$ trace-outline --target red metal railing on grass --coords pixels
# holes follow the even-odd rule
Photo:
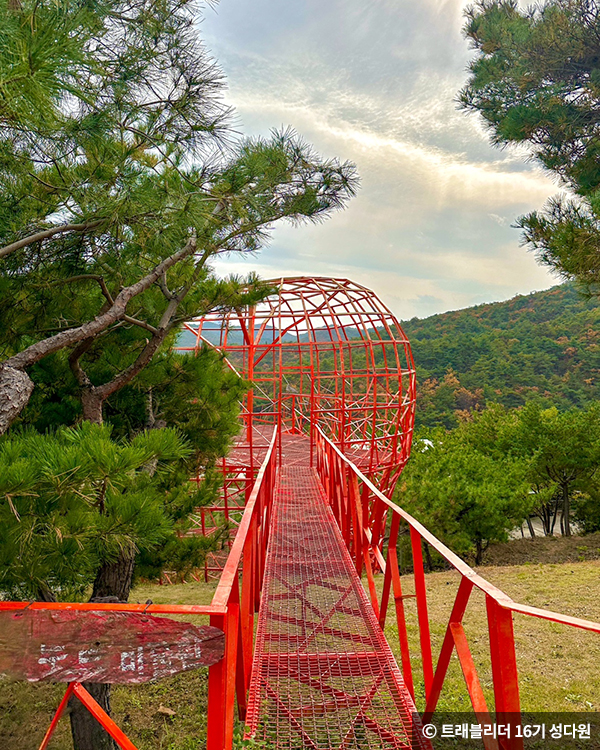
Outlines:
[[[236,695],[240,718],[244,720],[251,674],[254,628],[254,615],[258,610],[265,565],[266,552],[271,522],[271,508],[277,465],[278,452],[276,448],[279,432],[275,429],[266,455],[247,503],[233,544],[211,604],[219,613],[211,615],[210,624],[225,631],[225,655],[223,660],[209,669],[208,727],[207,750],[230,750],[233,739],[234,715]],[[239,582],[241,572],[241,591]]]
[[[414,698],[414,685],[404,606],[404,598],[398,564],[397,543],[401,522],[409,526],[414,571],[415,593],[426,704],[423,722],[427,723],[437,706],[454,649],[458,657],[474,712],[482,721],[489,720],[489,712],[462,623],[473,587],[485,594],[496,717],[498,722],[515,723],[521,710],[513,621],[513,613],[524,614],[600,634],[600,623],[589,621],[518,603],[480,576],[417,521],[378,490],[369,479],[316,427],[317,469],[345,541],[353,557],[359,576],[365,569],[372,605],[383,629],[385,625],[390,598],[394,598],[404,680]],[[422,542],[429,544],[460,574],[461,579],[437,662],[433,661],[422,551]],[[507,750],[522,750],[523,740],[511,731],[511,738],[504,738],[501,746]],[[384,573],[382,594],[378,599],[374,578],[374,566]],[[499,745],[495,738],[483,738],[486,750],[498,749]],[[387,522],[390,513],[389,538],[385,539]]]
[[[234,720],[234,706],[236,694],[242,719],[245,711],[252,659],[254,615],[258,608],[270,522],[270,513],[278,454],[276,448],[277,434],[275,430],[268,450],[247,503],[223,573],[210,605],[161,605],[157,604],[34,602],[0,601],[0,611],[39,610],[65,610],[142,613],[150,615],[181,615],[210,616],[210,624],[225,632],[225,657],[209,668],[207,750],[228,750],[232,747]],[[78,681],[68,685],[39,749],[46,748],[70,699],[73,694],[83,703],[122,750],[136,750],[135,746]],[[241,574],[241,590],[238,582]]]

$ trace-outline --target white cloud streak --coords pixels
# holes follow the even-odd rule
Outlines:
[[[218,260],[219,272],[256,270],[267,277],[295,274],[345,275],[371,287],[404,318],[512,296],[557,282],[519,246],[519,233],[510,226],[518,215],[538,207],[558,188],[546,175],[526,162],[523,151],[500,151],[490,146],[479,118],[456,111],[456,94],[465,83],[469,49],[461,35],[463,0],[408,0],[336,0],[324,5],[316,0],[290,4],[267,0],[222,0],[215,15],[209,13],[202,30],[229,80],[228,100],[236,107],[242,132],[265,133],[269,127],[291,125],[325,155],[356,161],[362,180],[362,189],[346,210],[320,226],[276,229],[272,243],[257,258]]]

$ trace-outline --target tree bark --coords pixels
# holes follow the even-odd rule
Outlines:
[[[569,487],[567,482],[562,483],[563,509],[562,513],[563,525],[563,532],[566,537],[571,536],[570,519],[570,504]]]
[[[47,602],[57,602],[56,597],[49,587],[46,582],[40,582],[38,587],[37,598],[38,601]]]
[[[553,535],[556,522],[558,515],[559,499],[560,498],[556,497],[554,507],[554,512],[552,522],[550,529],[550,535]]]
[[[0,434],[4,434],[14,420],[26,406],[33,391],[34,385],[32,381],[24,371],[5,365],[0,365]]]
[[[122,551],[118,558],[113,562],[103,564],[98,571],[94,583],[91,601],[111,599],[126,602],[128,598],[132,583],[135,558],[135,550],[131,549]],[[105,731],[90,713],[76,697],[72,697],[69,702],[72,739],[74,750],[118,750],[115,742]],[[86,689],[110,717],[111,710],[110,701],[111,684],[91,683],[82,683]]]
[[[98,227],[105,220],[96,220],[88,223],[72,224],[68,224],[47,229],[34,234],[0,248],[0,259],[15,251],[32,244],[51,238],[55,235],[73,231],[76,232],[85,232]],[[13,10],[21,10],[21,0],[9,0],[8,7]]]
[[[423,545],[423,549],[424,549],[427,572],[429,573],[433,572],[433,566],[430,549],[428,544],[424,540]]]
[[[83,419],[95,424],[103,424],[103,407],[104,399],[97,395],[95,387],[91,387],[82,389],[81,395],[82,413]]]
[[[477,566],[481,565],[484,549],[482,541],[478,538],[476,541],[476,546],[475,565]]]
[[[545,536],[549,536],[551,534],[552,512],[552,508],[550,503],[546,503],[541,506],[539,518],[540,517],[542,521],[544,533]]]
[[[114,562],[106,562],[100,568],[96,576],[93,587],[91,601],[101,598],[108,597],[115,597],[120,601],[127,601],[130,591],[132,583],[135,558],[135,550],[123,550]]]

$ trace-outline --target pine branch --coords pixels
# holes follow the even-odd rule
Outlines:
[[[140,372],[146,367],[173,327],[177,320],[177,312],[181,304],[198,279],[206,262],[213,252],[213,247],[205,250],[196,265],[194,272],[188,282],[182,288],[177,295],[173,295],[162,316],[157,328],[153,328],[153,335],[135,361],[112,380],[104,385],[94,387],[94,395],[103,401],[111,395],[129,383]]]
[[[68,361],[70,368],[80,387],[85,388],[93,387],[90,378],[81,366],[80,359],[90,348],[94,340],[92,337],[91,337],[81,342],[71,353],[69,356]]]
[[[175,294],[168,289],[166,273],[158,279],[158,285],[161,291],[167,300],[172,300]]]
[[[21,239],[10,244],[0,248],[0,258],[5,257],[13,252],[40,241],[51,238],[56,235],[72,231],[77,232],[87,232],[101,225],[106,220],[96,220],[96,221],[78,224],[70,224],[54,227],[50,229],[42,231]]]
[[[146,322],[138,319],[134,317],[128,315],[124,315],[122,319],[124,321],[142,328],[148,331],[154,335],[158,333],[158,329]]]
[[[75,328],[61,332],[44,340],[31,345],[24,350],[4,361],[2,365],[16,369],[23,369],[35,363],[44,357],[65,347],[69,347],[85,339],[93,337],[104,330],[112,324],[122,319],[126,312],[126,307],[131,300],[151,287],[165,271],[193,254],[196,250],[196,238],[192,237],[184,247],[161,262],[149,273],[135,283],[121,290],[108,310],[98,315],[93,320]]]

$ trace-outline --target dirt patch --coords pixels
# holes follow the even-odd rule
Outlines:
[[[563,537],[541,537],[517,539],[504,543],[492,544],[484,554],[483,561],[483,566],[497,566],[520,565],[528,563],[537,564],[554,564],[586,561],[600,559],[600,532],[581,536]]]

